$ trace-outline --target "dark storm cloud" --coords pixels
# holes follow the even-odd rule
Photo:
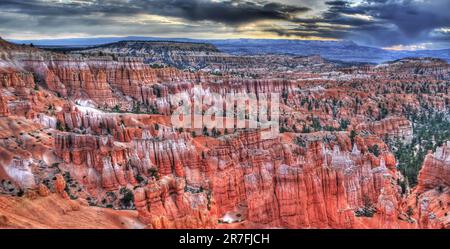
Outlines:
[[[444,0],[422,1],[412,0],[365,0],[358,4],[354,4],[350,1],[330,1],[326,2],[328,8],[321,16],[312,18],[298,18],[293,21],[300,26],[296,28],[286,29],[281,28],[277,29],[268,29],[268,31],[287,36],[299,36],[304,37],[310,34],[324,38],[351,39],[368,45],[383,46],[388,46],[400,44],[406,45],[429,42],[441,42],[450,40],[450,34],[448,32],[440,32],[435,30],[446,27],[449,28],[450,24],[450,0]],[[324,29],[323,24],[334,26],[334,30]],[[343,24],[347,27],[345,29],[341,28]]]
[[[358,8],[363,12],[374,17],[381,22],[388,24],[394,25],[398,32],[398,38],[395,37],[389,38],[398,40],[398,42],[404,42],[410,39],[414,41],[423,41],[428,39],[431,32],[435,29],[450,25],[450,15],[447,13],[450,9],[450,1],[446,0],[420,1],[413,1],[409,0],[399,1],[382,1],[368,0],[365,4]],[[382,37],[385,39],[389,37]]]
[[[413,1],[409,0],[399,1],[377,1],[371,0],[359,8],[369,15],[373,16],[380,22],[391,28],[381,29],[376,30],[369,34],[363,31],[366,35],[370,35],[375,38],[377,42],[387,45],[396,44],[411,44],[421,42],[432,42],[434,39],[432,35],[433,31],[440,28],[445,27],[450,25],[450,15],[448,14],[450,9],[450,1],[446,0],[420,1]],[[388,31],[395,31],[395,36],[387,36],[383,35]]]
[[[288,36],[286,37],[298,36],[307,38],[310,37],[318,37],[340,39],[344,39],[350,36],[354,32],[360,30],[364,30],[364,28],[373,29],[374,24],[372,20],[352,17],[354,14],[362,15],[366,13],[360,9],[350,7],[349,2],[345,1],[329,1],[325,3],[329,8],[320,16],[311,18],[296,18],[291,21],[297,23],[298,27],[287,29],[282,28],[282,27],[266,29],[266,31],[276,33],[281,36]]]
[[[155,0],[103,1],[95,0],[75,1],[64,3],[53,1],[45,1],[33,0],[29,1],[11,0],[1,1],[0,4],[1,9],[12,13],[25,14],[32,16],[58,17],[67,16],[82,16],[91,15],[114,16],[129,16],[131,17],[135,14],[150,14],[181,18],[192,21],[209,21],[218,22],[230,25],[237,25],[262,20],[290,20],[296,13],[308,11],[308,8],[272,2],[260,1],[229,0],[225,1],[197,0]]]
[[[162,15],[179,17],[193,21],[212,21],[235,25],[252,22],[260,20],[290,20],[294,14],[307,11],[309,8],[286,5],[272,2],[268,3],[262,2],[258,3],[254,2],[236,0],[221,2],[216,2],[201,0],[194,0],[190,1],[180,0],[173,0],[171,1],[165,1],[156,3],[159,10],[156,14]],[[146,6],[150,3],[146,2],[141,5]]]
[[[450,0],[364,0],[356,2],[349,0],[183,0],[111,0],[107,1],[95,0],[27,0],[0,0],[0,33],[8,35],[35,34],[56,35],[60,32],[94,35],[111,35],[131,33],[149,35],[165,34],[164,28],[180,35],[191,32],[203,33],[208,32],[217,36],[219,28],[238,35],[246,30],[239,28],[263,20],[272,20],[271,25],[259,24],[251,31],[263,31],[286,37],[349,39],[367,45],[381,46],[404,45],[423,43],[440,43],[450,48],[450,34],[448,30],[450,25]],[[139,13],[180,19],[178,26],[158,20],[140,20]],[[276,21],[285,21],[281,25]]]

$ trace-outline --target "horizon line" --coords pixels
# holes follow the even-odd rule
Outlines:
[[[95,36],[73,37],[51,38],[52,37],[38,38],[31,38],[23,39],[11,38],[5,37],[0,35],[0,38],[13,43],[22,42],[32,42],[30,41],[40,42],[49,41],[47,42],[56,41],[61,41],[99,39],[123,39],[116,41],[112,42],[113,43],[123,41],[133,41],[125,38],[133,38],[156,39],[156,41],[164,41],[185,40],[202,41],[241,40],[253,40],[292,41],[300,41],[323,42],[350,42],[355,44],[358,46],[381,49],[386,51],[397,52],[431,51],[435,51],[446,50],[450,49],[450,47],[446,48],[431,49],[429,48],[406,49],[392,48],[401,45],[397,45],[389,47],[381,47],[377,46],[367,45],[360,44],[352,40],[348,39],[314,39],[292,38],[291,37],[275,38],[270,37],[264,38],[252,38],[248,37],[234,38],[201,38],[179,37],[170,37],[130,35],[128,36]],[[62,46],[72,46],[77,44],[53,44],[53,46],[61,45]],[[94,45],[100,45],[112,43],[108,42],[106,43],[99,43]],[[145,40],[135,40],[138,41],[147,41]]]

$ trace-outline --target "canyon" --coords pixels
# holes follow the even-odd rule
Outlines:
[[[414,153],[421,151],[426,154],[419,168],[413,169],[399,157],[400,145],[417,145],[417,128],[440,114],[443,120],[450,120],[450,65],[444,60],[429,58],[407,58],[375,65],[346,63],[326,60],[319,56],[259,55],[233,55],[222,52],[211,44],[163,42],[125,41],[83,49],[45,50],[26,45],[16,45],[0,39],[0,228],[143,228],[158,229],[181,228],[422,228],[450,228],[449,208],[450,200],[450,135],[444,130],[436,130],[428,140],[430,146],[411,146]],[[215,106],[230,106],[224,99],[229,94],[234,96],[247,95],[255,96],[259,101],[268,97],[270,106],[276,105],[269,94],[279,94],[279,128],[276,135],[266,139],[259,115],[256,127],[219,126],[175,127],[171,118],[180,105],[178,97],[203,100],[191,113],[200,116]],[[225,113],[217,113],[214,119],[227,121],[228,108]],[[244,121],[251,121],[244,114]]]

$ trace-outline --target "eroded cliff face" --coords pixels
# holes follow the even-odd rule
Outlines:
[[[344,169],[338,171],[340,157],[350,157],[350,153],[340,153],[340,146],[336,145],[332,153],[323,143],[316,141],[310,143],[304,151],[299,148],[291,148],[277,139],[269,141],[261,141],[258,133],[245,133],[235,138],[228,140],[218,152],[213,151],[214,158],[210,159],[217,167],[217,175],[221,176],[215,182],[215,186],[220,188],[217,194],[213,193],[221,215],[231,212],[240,205],[246,207],[246,211],[243,215],[248,221],[256,226],[261,225],[272,227],[351,227],[354,216],[351,210],[351,204],[357,207],[358,203],[348,203],[352,196],[346,191]],[[236,196],[234,200],[229,198],[231,192],[231,197]]]
[[[0,96],[0,116],[4,117],[9,115],[9,110],[8,108],[6,99],[1,95]]]
[[[413,136],[413,129],[411,121],[403,117],[391,117],[378,121],[367,123],[363,123],[356,127],[357,130],[362,131],[368,131],[373,133],[382,138],[388,138],[394,140],[400,140],[406,143],[411,143]]]
[[[126,57],[131,54],[135,57],[141,58],[143,62],[157,68],[164,67],[172,67],[185,70],[200,70],[206,72],[213,72],[217,74],[231,73],[238,74],[252,78],[257,77],[261,73],[269,73],[274,72],[281,73],[290,70],[303,69],[307,68],[319,72],[323,72],[333,67],[332,63],[325,63],[325,60],[319,56],[295,56],[270,55],[238,56],[220,52],[214,45],[201,43],[150,41],[122,41],[74,51],[70,52],[75,55],[105,55],[117,57]]]
[[[281,138],[270,140],[262,140],[259,132],[243,132],[238,134],[224,137],[218,141],[209,141],[211,149],[200,159],[195,159],[191,166],[182,160],[172,168],[172,173],[159,180],[154,180],[146,186],[135,191],[136,206],[143,221],[159,228],[183,227],[187,224],[197,224],[201,227],[218,227],[231,225],[217,224],[216,216],[220,223],[239,223],[238,227],[328,228],[351,228],[360,227],[354,212],[366,205],[378,206],[377,218],[382,219],[383,227],[399,227],[397,216],[401,212],[400,205],[402,201],[396,181],[395,158],[392,162],[392,155],[387,151],[377,158],[366,150],[373,140],[359,137],[353,148],[347,134],[315,134],[310,137],[306,147],[281,142]],[[197,210],[193,215],[191,210]]]
[[[414,214],[417,219],[420,228],[450,228],[450,219],[448,215],[450,200],[449,175],[450,177],[450,142],[447,142],[434,153],[430,152],[426,157],[421,171],[420,172],[418,185],[409,199],[408,204],[408,208],[417,208],[417,213]]]
[[[0,193],[41,202],[45,205],[48,200],[62,203],[61,207],[71,206],[84,217],[90,217],[89,206],[133,210],[129,212],[148,228],[421,228],[448,227],[448,192],[449,186],[448,145],[427,156],[416,187],[411,193],[403,191],[399,183],[404,178],[397,169],[398,163],[385,141],[400,140],[409,144],[413,138],[413,124],[407,118],[411,112],[431,109],[446,113],[449,109],[448,82],[444,80],[449,66],[438,62],[419,61],[376,67],[367,66],[337,71],[336,65],[315,57],[268,57],[269,63],[265,64],[262,58],[208,58],[208,66],[222,68],[223,74],[209,74],[208,70],[192,72],[169,67],[152,68],[140,57],[85,56],[81,57],[47,52],[33,48],[5,43],[0,40],[0,177]],[[249,94],[262,98],[272,93],[280,93],[280,134],[270,139],[262,139],[261,129],[178,129],[172,126],[170,114],[178,107],[172,102],[179,93],[186,98],[210,99],[209,103],[203,103],[195,113],[201,114],[214,104],[224,106],[226,94]],[[25,215],[15,216],[11,212],[3,214],[13,224],[21,225]],[[259,66],[254,77],[232,72]],[[189,65],[200,59],[188,53],[178,60]],[[283,64],[303,66],[280,69]],[[32,224],[47,227],[48,223],[37,222]],[[115,220],[105,226],[116,226]],[[397,70],[403,73],[394,76]],[[18,200],[4,200],[14,203]]]

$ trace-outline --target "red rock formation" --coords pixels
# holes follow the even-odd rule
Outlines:
[[[54,184],[56,192],[62,196],[63,198],[68,199],[69,197],[66,191],[65,190],[66,186],[66,182],[63,176],[59,174],[55,176],[55,179]]]
[[[179,178],[166,177],[157,182],[152,182],[144,188],[140,188],[135,191],[134,197],[140,220],[148,224],[150,228],[158,229],[165,228],[213,228],[218,220],[207,211],[207,197],[203,194],[191,194],[184,191],[185,185],[184,180]]]
[[[8,105],[6,100],[0,93],[0,117],[4,117],[9,115]]]
[[[47,197],[50,193],[49,189],[43,184],[39,184],[38,191],[39,195],[43,197]]]
[[[382,138],[388,137],[394,139],[399,139],[406,142],[411,142],[413,134],[413,131],[411,122],[405,118],[401,117],[389,117],[391,118],[384,119],[380,121],[374,122],[368,124],[364,123],[358,126],[357,126],[356,130],[360,131],[363,130],[369,131],[377,135]]]
[[[78,206],[75,201],[63,199],[58,194],[52,194],[47,197],[41,197],[34,200],[23,198],[0,195],[0,228],[3,229],[140,229],[146,227],[137,220],[137,211],[125,210],[115,210],[96,207]]]
[[[385,178],[384,186],[378,199],[377,205],[377,209],[379,216],[379,221],[378,228],[391,229],[395,229],[399,228],[399,222],[398,218],[399,212],[399,201],[398,194],[395,189],[392,185],[391,179],[389,176]]]
[[[380,216],[396,225],[396,216],[400,198],[396,189],[385,182],[385,178],[395,179],[395,173],[387,169],[382,159],[372,166],[372,160],[357,149],[352,151],[338,149],[349,147],[345,144],[336,144],[333,151],[328,150],[329,145],[318,141],[311,143],[305,152],[298,152],[298,148],[282,145],[279,139],[271,140],[261,140],[259,132],[244,132],[238,136],[230,137],[209,151],[206,165],[199,168],[208,178],[193,178],[192,166],[184,167],[187,183],[185,192],[181,192],[168,200],[178,199],[179,195],[190,196],[189,191],[208,199],[208,204],[203,206],[200,212],[207,213],[209,218],[216,214],[224,222],[237,222],[244,219],[247,227],[287,227],[294,228],[317,227],[351,228],[356,226],[354,211],[362,205],[362,197],[367,196],[380,206]],[[142,221],[156,227],[178,227],[178,217],[186,217],[181,210],[173,208],[171,215],[167,215],[167,203],[160,186],[168,180],[160,180],[135,191],[136,205]],[[169,221],[165,220],[162,216],[169,217]],[[200,219],[194,215],[190,219]],[[193,206],[192,199],[188,203]],[[205,224],[197,220],[198,224]],[[389,208],[393,205],[393,211]]]
[[[408,202],[409,207],[417,207],[417,211],[415,214],[420,228],[450,228],[450,219],[448,215],[448,211],[450,202],[450,142],[446,143],[442,147],[438,148],[434,154],[429,153],[426,157],[418,178],[418,185],[411,195]]]
[[[439,147],[435,153],[429,153],[426,157],[422,169],[419,174],[418,179],[418,184],[417,191],[420,193],[424,192],[428,190],[433,189],[440,187],[444,187],[450,186],[450,144],[448,141],[443,147]]]

